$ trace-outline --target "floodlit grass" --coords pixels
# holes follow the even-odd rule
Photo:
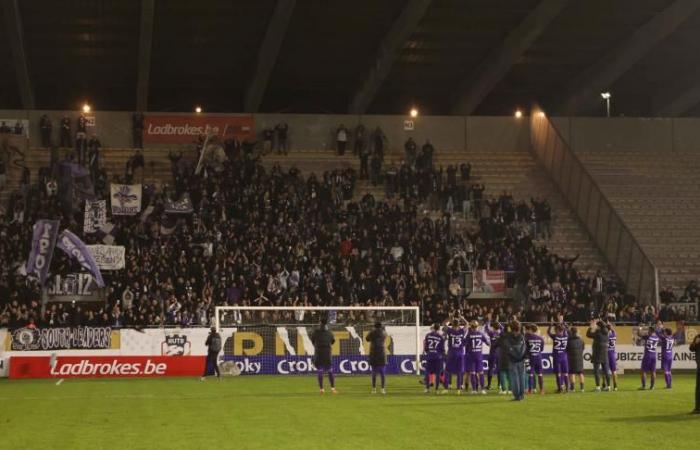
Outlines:
[[[648,448],[697,449],[700,415],[688,414],[693,407],[695,374],[675,375],[673,390],[637,391],[639,383],[636,373],[622,376],[620,392],[530,395],[521,403],[491,392],[488,396],[424,395],[414,376],[388,377],[388,395],[369,395],[369,377],[339,377],[337,383],[340,394],[319,396],[314,378],[306,376],[269,376],[239,377],[201,382],[193,378],[86,380],[66,380],[58,386],[56,380],[0,381],[0,448],[93,449],[165,448],[170,449],[272,449],[276,448],[331,449],[369,449],[526,448],[599,449]],[[554,382],[549,376],[546,381],[550,389]],[[589,377],[587,389],[594,387]]]

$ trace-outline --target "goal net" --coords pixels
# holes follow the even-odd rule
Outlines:
[[[390,374],[417,374],[420,369],[420,350],[421,332],[418,307],[240,307],[220,306],[216,308],[215,325],[224,342],[224,363],[233,362],[241,374],[308,374],[316,371],[313,364],[314,348],[311,338],[323,318],[327,320],[329,330],[334,334],[335,342],[332,348],[333,372],[340,374],[367,374],[372,371],[368,361],[369,347],[366,337],[379,321],[388,335],[386,342],[387,365],[385,370]]]

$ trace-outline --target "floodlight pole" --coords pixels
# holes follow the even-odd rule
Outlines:
[[[610,118],[610,96],[609,96],[605,99],[606,103],[606,107],[607,117]]]

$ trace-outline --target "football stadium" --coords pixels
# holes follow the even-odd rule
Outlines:
[[[0,449],[272,449],[542,449],[697,449],[700,423],[700,71],[700,0],[1,0],[0,5],[0,347]]]

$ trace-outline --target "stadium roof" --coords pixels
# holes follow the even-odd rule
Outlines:
[[[644,116],[700,115],[700,1],[690,0],[199,0],[2,0],[0,14],[5,30],[0,33],[0,108],[75,109],[86,100],[99,110],[190,111],[198,103],[208,111],[232,112],[357,113],[403,114],[414,104],[425,114],[466,114],[505,115],[536,100],[548,110],[562,114],[601,115],[604,111],[599,92],[612,92],[613,115]]]

